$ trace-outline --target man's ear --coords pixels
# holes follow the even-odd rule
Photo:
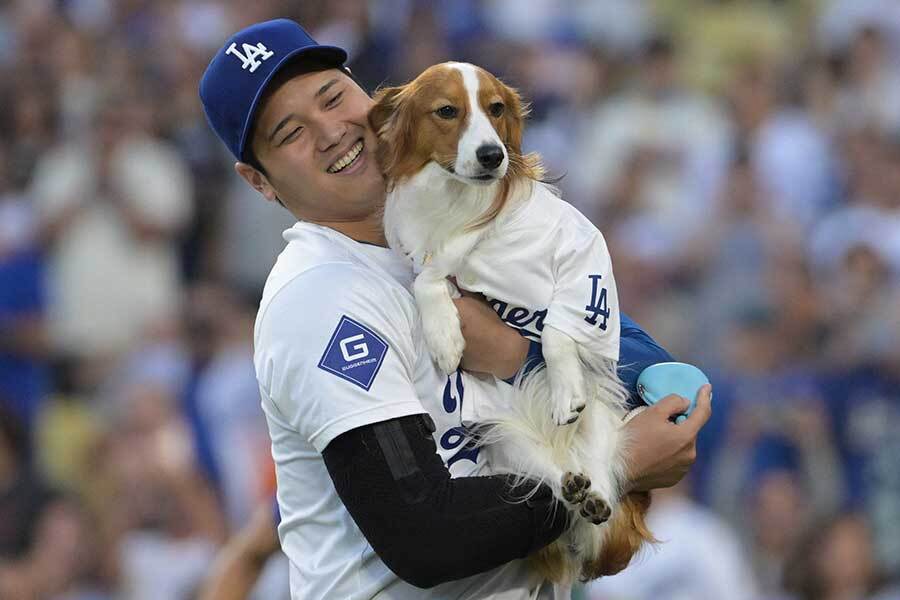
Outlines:
[[[241,162],[236,162],[234,166],[236,172],[254,189],[264,196],[268,201],[273,202],[278,201],[276,192],[269,181],[266,175],[247,163]]]

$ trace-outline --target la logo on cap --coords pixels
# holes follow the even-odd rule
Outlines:
[[[247,43],[242,44],[244,55],[238,51],[236,42],[233,42],[224,53],[232,55],[242,61],[242,70],[247,70],[249,66],[249,72],[252,73],[260,66],[262,62],[272,57],[275,53],[269,50],[262,42],[258,42],[255,46]]]

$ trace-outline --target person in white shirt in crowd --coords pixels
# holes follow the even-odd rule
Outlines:
[[[111,95],[97,113],[96,134],[82,146],[72,141],[53,149],[37,164],[31,190],[49,249],[50,301],[48,309],[50,335],[57,352],[100,362],[130,348],[146,329],[177,316],[180,296],[179,265],[174,240],[192,215],[191,177],[181,157],[148,129],[143,105],[135,96]]]
[[[758,599],[756,583],[746,553],[733,529],[715,512],[691,499],[683,481],[675,487],[655,492],[647,523],[654,535],[661,543],[642,552],[628,569],[614,576],[600,579],[587,586],[587,596],[592,600],[654,600],[660,598],[671,600],[754,600]]]
[[[575,156],[589,157],[591,168],[571,170],[569,188],[574,194],[573,201],[595,220],[603,215],[604,231],[614,247],[617,236],[628,240],[621,245],[630,253],[664,262],[674,260],[694,234],[727,171],[731,133],[724,111],[711,99],[688,90],[679,79],[674,44],[669,38],[658,37],[646,42],[640,56],[637,79],[631,87],[601,104],[576,143]],[[632,169],[641,169],[636,188],[623,192],[624,181]],[[610,229],[610,215],[622,215],[622,221]]]

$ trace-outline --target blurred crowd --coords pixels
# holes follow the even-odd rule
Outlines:
[[[355,75],[369,88],[407,81],[431,64],[450,59],[477,62],[516,86],[532,104],[524,145],[541,153],[564,196],[594,221],[607,237],[615,265],[621,306],[679,359],[702,366],[714,383],[714,417],[701,436],[698,462],[687,482],[657,495],[650,522],[661,543],[624,573],[578,591],[592,600],[886,600],[900,597],[900,243],[900,1],[891,0],[325,0],[8,0],[0,3],[0,409],[0,599],[177,600],[194,598],[219,546],[273,493],[274,479],[252,363],[252,326],[262,284],[292,222],[289,213],[262,200],[233,173],[232,161],[206,124],[197,95],[198,80],[212,54],[229,34],[253,22],[287,16],[305,25],[318,41],[347,48]],[[268,569],[256,592],[259,598],[287,598],[283,558]]]

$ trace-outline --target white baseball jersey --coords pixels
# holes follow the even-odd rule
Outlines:
[[[426,350],[411,288],[413,273],[411,264],[388,249],[356,242],[331,229],[301,222],[284,233],[288,243],[267,280],[255,327],[255,364],[276,467],[281,522],[278,534],[289,561],[292,599],[429,599],[495,598],[505,600],[527,599],[538,583],[522,561],[514,561],[486,573],[421,591],[397,578],[375,554],[337,496],[320,453],[337,436],[356,427],[393,418],[427,412],[437,424],[434,436],[442,457],[454,476],[484,474],[488,469],[478,451],[468,446],[460,426],[462,407],[485,393],[507,394],[510,386],[455,374],[449,378],[439,373]],[[540,598],[553,596],[544,586]]]
[[[501,214],[497,223],[468,256],[456,280],[463,289],[482,292],[504,321],[531,339],[539,339],[545,325],[551,325],[572,337],[593,358],[619,360],[620,325],[617,291],[609,252],[602,233],[573,206],[559,198],[545,184],[535,184],[529,197],[512,209]]]

